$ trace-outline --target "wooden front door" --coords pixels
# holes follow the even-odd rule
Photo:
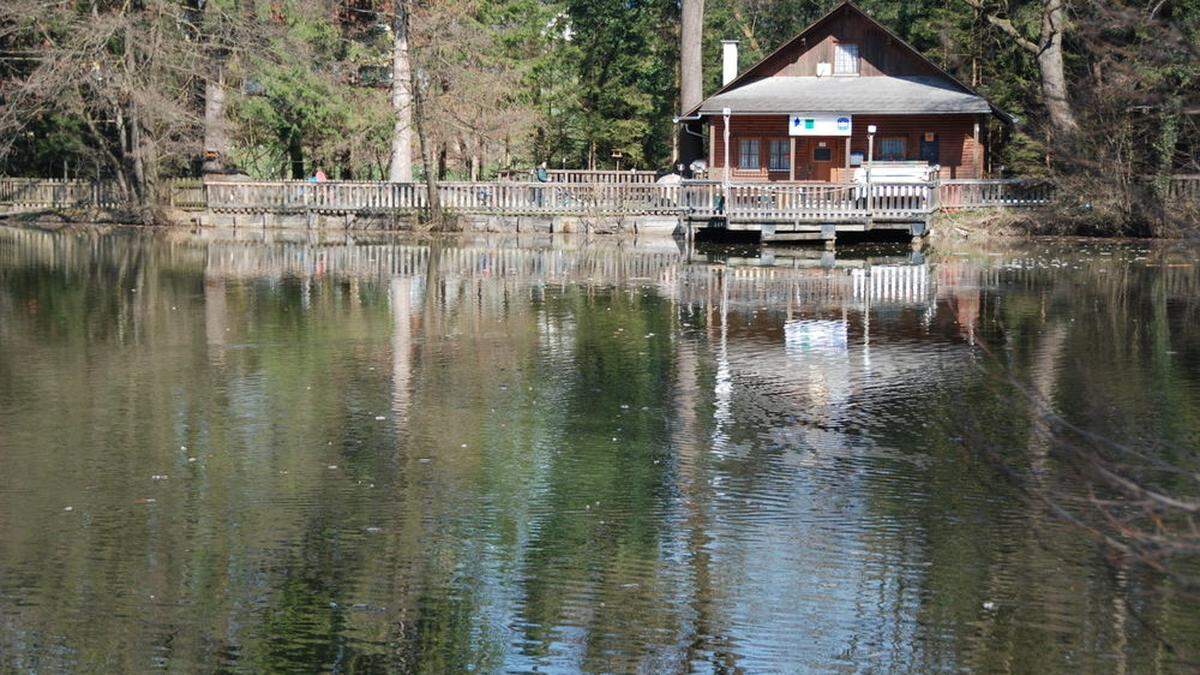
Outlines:
[[[805,181],[830,181],[833,175],[833,169],[843,167],[845,160],[845,144],[847,139],[840,137],[803,137],[797,139],[795,163],[796,169],[796,180]]]

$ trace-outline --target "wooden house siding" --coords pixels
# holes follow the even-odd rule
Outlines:
[[[857,44],[859,51],[859,76],[940,76],[937,70],[911,54],[891,37],[877,27],[848,12],[839,12],[816,27],[797,44],[781,50],[756,67],[747,82],[773,76],[815,76],[818,62],[835,63],[835,44],[842,42]]]
[[[843,137],[795,137],[791,172],[767,172],[767,147],[770,139],[788,139],[788,115],[733,115],[730,126],[730,143],[734,151],[729,164],[733,181],[793,180],[828,180],[839,181],[847,179],[846,150]],[[879,157],[880,142],[887,137],[904,137],[906,146],[906,159],[920,160],[920,143],[925,133],[934,133],[937,140],[940,177],[947,179],[983,178],[984,156],[983,138],[976,142],[976,124],[982,134],[987,122],[984,115],[854,115],[849,151],[868,154],[867,125],[876,125],[876,157]],[[724,130],[722,117],[712,117],[711,124],[709,162],[714,177],[723,177],[725,167]],[[761,138],[759,169],[752,170],[738,169],[737,143],[744,138]],[[819,142],[828,142],[833,149],[829,167],[818,166],[811,160],[813,149]]]

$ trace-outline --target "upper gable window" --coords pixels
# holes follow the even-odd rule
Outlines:
[[[834,70],[834,74],[839,75],[855,75],[859,73],[859,52],[858,45],[853,43],[838,43],[834,46],[836,47]]]

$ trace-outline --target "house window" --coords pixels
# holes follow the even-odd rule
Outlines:
[[[770,152],[769,161],[769,169],[772,171],[789,171],[791,166],[790,149],[790,143],[788,139],[771,139],[769,147]]]
[[[906,137],[886,137],[881,139],[879,150],[879,159],[883,161],[901,161],[906,159],[907,156]]]
[[[828,162],[832,160],[832,148],[827,146],[823,147],[818,146],[813,149],[813,161],[818,162]]]
[[[761,160],[760,151],[760,143],[759,139],[739,139],[739,146],[738,169],[759,169]]]
[[[839,75],[850,75],[859,73],[859,54],[858,45],[853,43],[837,43],[835,46],[836,51],[835,55],[834,74]]]

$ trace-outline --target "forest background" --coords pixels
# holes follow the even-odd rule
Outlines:
[[[333,179],[478,179],[544,162],[553,168],[668,168],[679,159],[674,117],[695,97],[718,89],[721,39],[739,39],[744,69],[837,5],[827,0],[213,0],[6,0],[0,6],[0,175],[114,179],[133,202],[147,203],[164,179],[233,170],[257,178],[301,178],[322,170]],[[940,65],[1020,120],[1011,127],[994,120],[992,164],[997,174],[1052,178],[1122,231],[1137,232],[1163,220],[1146,217],[1147,203],[1162,199],[1171,175],[1200,171],[1200,0],[914,0],[863,0],[859,6]]]

